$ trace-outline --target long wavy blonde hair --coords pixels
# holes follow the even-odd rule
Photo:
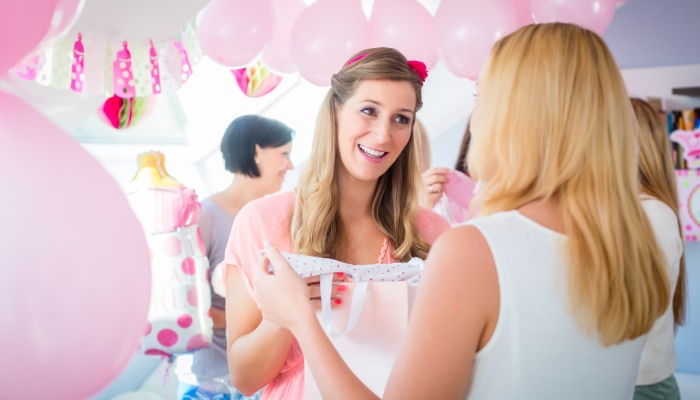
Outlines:
[[[648,332],[669,304],[669,281],[653,230],[639,200],[634,114],[619,70],[609,50],[601,38],[593,32],[571,24],[553,23],[527,26],[495,43],[482,83],[483,89],[478,101],[480,125],[474,134],[468,158],[469,171],[487,183],[475,199],[481,206],[481,215],[516,209],[536,200],[557,199],[565,233],[568,260],[567,279],[572,310],[581,326],[607,346],[636,338]]]
[[[415,71],[408,66],[406,58],[397,50],[386,48],[375,48],[359,52],[349,60],[355,59],[361,55],[365,56],[344,66],[331,80],[331,87],[323,101],[317,120],[311,155],[300,177],[291,225],[291,237],[297,253],[317,256],[337,258],[343,226],[338,214],[339,193],[338,176],[340,159],[338,149],[336,110],[350,98],[361,83],[367,80],[405,81],[411,84],[416,94],[416,112],[422,107],[422,81]],[[393,164],[378,180],[372,204],[372,215],[379,229],[388,237],[393,251],[392,255],[396,260],[406,261],[413,257],[426,258],[430,245],[422,239],[416,224],[420,210],[421,182],[419,166],[419,140],[412,130],[409,142]]]
[[[661,201],[671,208],[679,219],[678,198],[674,165],[666,126],[662,122],[658,113],[646,102],[640,99],[634,98],[631,101],[636,117],[637,125],[637,135],[639,166],[639,179],[643,192]],[[684,255],[680,261],[679,274],[673,298],[673,305],[674,321],[676,326],[683,325],[685,321],[686,291],[686,271]],[[682,238],[682,229],[679,221],[679,231]]]

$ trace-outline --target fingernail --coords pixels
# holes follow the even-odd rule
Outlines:
[[[272,244],[268,241],[264,241],[264,246],[266,249],[272,246]]]
[[[335,304],[339,304],[338,305],[342,304],[342,299],[335,299]]]
[[[343,292],[347,290],[347,287],[343,285],[339,285],[337,288],[339,292]]]
[[[339,278],[343,278],[345,274],[342,272],[338,272],[337,275]]]

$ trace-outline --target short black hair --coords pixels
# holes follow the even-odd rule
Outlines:
[[[240,173],[252,177],[259,177],[260,173],[255,162],[256,144],[262,148],[276,148],[291,142],[294,136],[294,131],[287,125],[277,120],[255,115],[244,115],[233,120],[224,133],[221,144],[221,150],[225,163],[225,169],[232,173]]]

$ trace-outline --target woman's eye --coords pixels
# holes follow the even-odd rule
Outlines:
[[[367,108],[362,110],[362,112],[366,114],[371,116],[375,116],[376,114],[376,113],[375,109],[371,108]]]
[[[401,124],[406,124],[410,123],[410,119],[404,116],[400,115],[395,118],[395,121]]]

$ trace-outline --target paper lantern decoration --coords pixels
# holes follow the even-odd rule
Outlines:
[[[685,241],[697,241],[700,234],[700,171],[690,170],[677,170],[676,174],[679,199],[679,212],[683,235]]]
[[[156,101],[156,96],[149,96],[129,98],[123,98],[115,95],[105,101],[102,107],[98,110],[98,116],[104,121],[116,129],[122,130],[133,126],[137,124],[150,114]]]
[[[264,66],[259,62],[255,62],[255,63],[245,68],[232,70],[232,72],[235,77],[240,88],[246,96],[254,98],[264,96],[273,90],[279,85],[283,78],[282,76],[277,75]]]

